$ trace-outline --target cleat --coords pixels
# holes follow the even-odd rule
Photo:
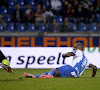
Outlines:
[[[52,75],[43,75],[39,76],[39,78],[54,78],[54,76]]]
[[[23,73],[23,77],[26,77],[27,73]]]
[[[8,72],[11,73],[15,74],[13,72],[13,71],[10,66],[6,65],[2,63],[1,62],[0,66]]]
[[[26,78],[35,78],[35,76],[27,73],[23,73],[23,77]]]

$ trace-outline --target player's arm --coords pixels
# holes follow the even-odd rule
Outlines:
[[[76,55],[72,52],[68,52],[64,54],[62,54],[62,56],[63,58],[72,56]]]
[[[95,65],[91,64],[90,65],[89,67],[94,69],[93,70],[92,77],[95,77],[97,71],[97,67]]]

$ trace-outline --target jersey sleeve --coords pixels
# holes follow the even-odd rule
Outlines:
[[[83,54],[81,50],[78,50],[71,52],[74,53],[74,56],[82,56]]]

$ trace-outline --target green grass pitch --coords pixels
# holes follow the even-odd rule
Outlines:
[[[92,69],[88,69],[84,71],[83,75],[79,78],[51,78],[53,79],[45,78],[46,79],[40,78],[23,78],[22,75],[25,71],[26,72],[32,74],[41,74],[47,71],[49,71],[49,69],[14,69],[14,73],[16,74],[12,75],[11,75],[3,69],[0,69],[0,90],[100,90],[100,69],[98,69],[97,73],[95,78],[93,78],[91,77],[92,71]],[[22,78],[22,80],[18,79],[21,78]]]

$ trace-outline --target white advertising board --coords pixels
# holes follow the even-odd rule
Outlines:
[[[62,54],[68,52],[72,51],[74,49],[71,47],[1,47],[0,49],[10,61],[11,63],[10,67],[11,66],[13,68],[56,68],[62,66],[66,64],[71,64],[72,60],[72,57],[71,57],[64,59],[62,58]],[[85,55],[89,61],[89,62],[94,64],[95,65],[99,68],[100,68],[100,48],[85,48],[84,52],[85,54]]]

